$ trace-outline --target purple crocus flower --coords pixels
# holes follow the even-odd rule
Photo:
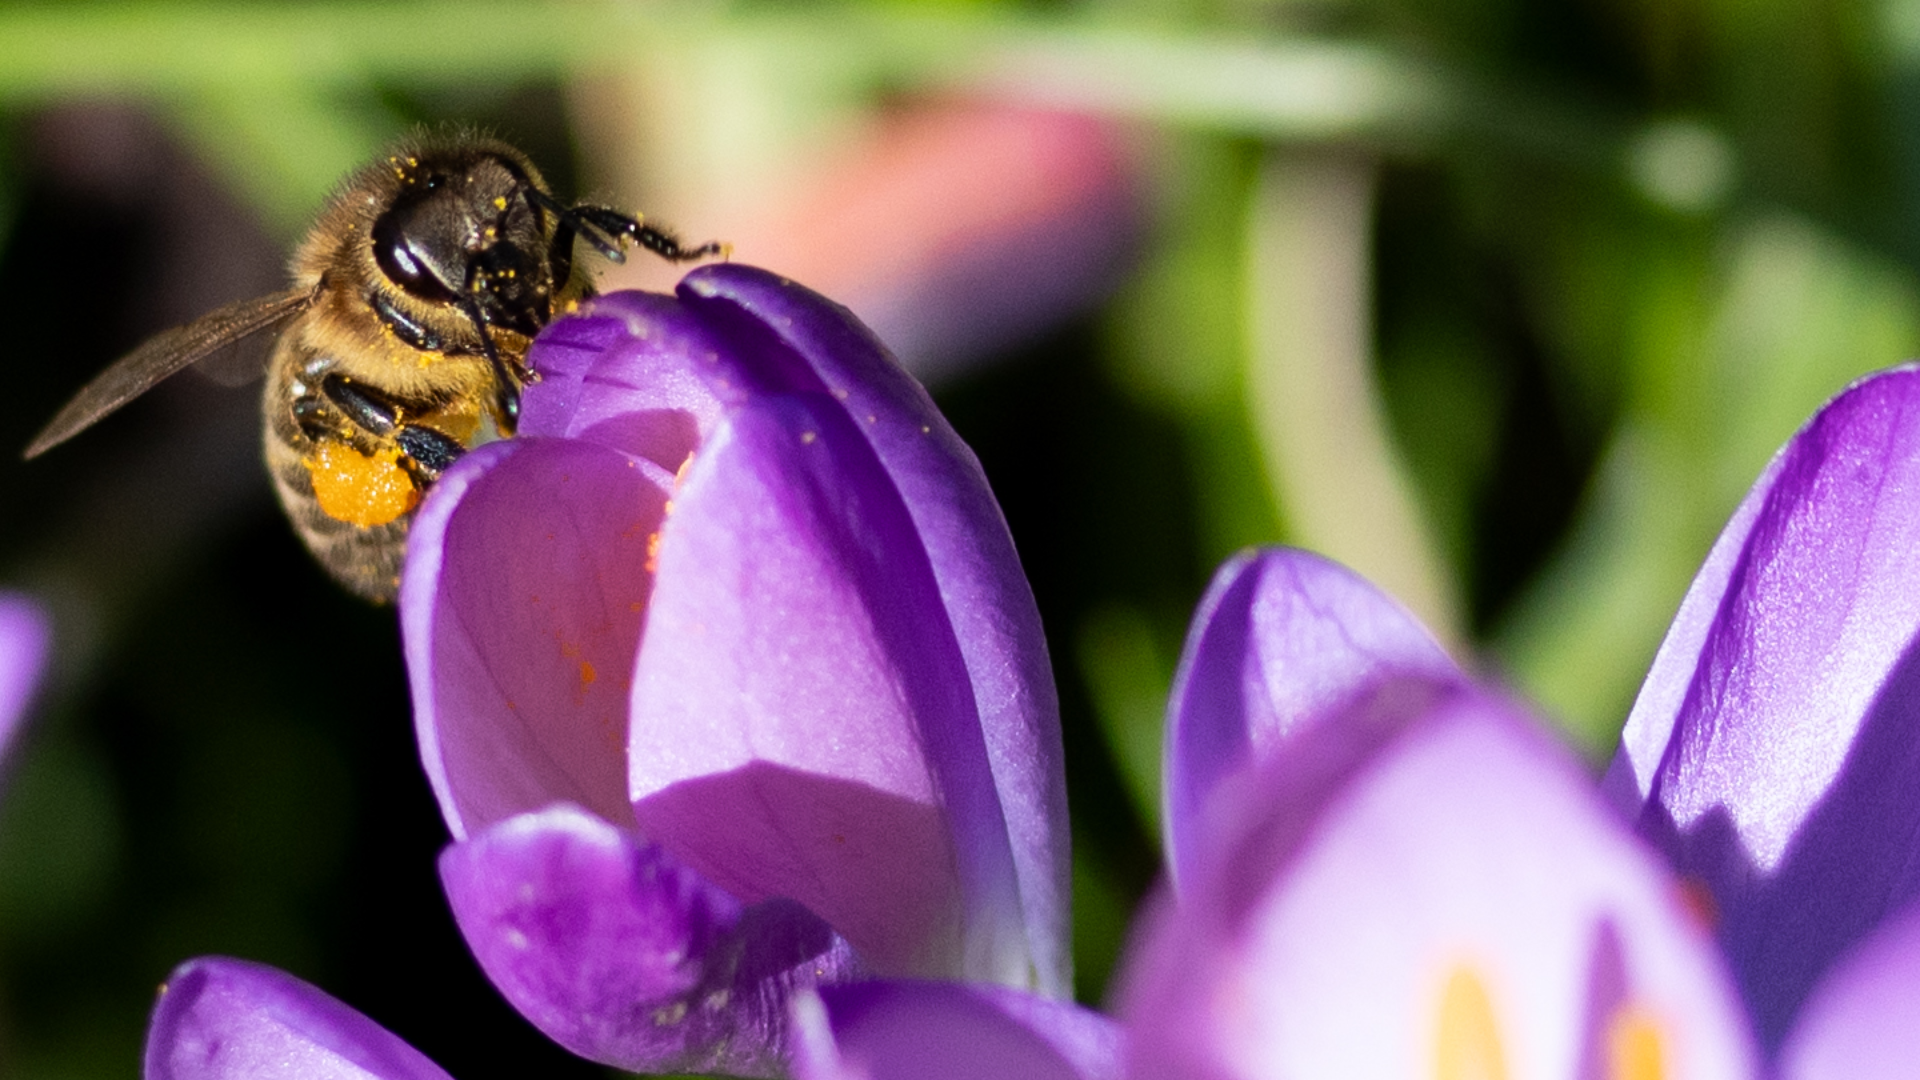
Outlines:
[[[46,664],[51,630],[45,615],[36,603],[18,594],[0,592],[0,758],[4,756],[14,739]]]
[[[1831,401],[1779,452],[1725,528],[1681,606],[1629,718],[1608,785],[1644,833],[1713,898],[1720,939],[1767,1048],[1781,1046],[1810,991],[1837,961],[1892,914],[1920,899],[1920,499],[1920,369],[1909,366],[1864,378]]]
[[[535,345],[519,437],[471,452],[437,484],[414,525],[400,604],[423,760],[455,840],[441,868],[457,921],[491,979],[525,1015],[574,1052],[629,1069],[699,1068],[770,1074],[784,1067],[787,996],[796,988],[855,974],[969,979],[1062,994],[1067,989],[1066,820],[1057,708],[1036,610],[1000,513],[976,462],[926,396],[846,310],[762,270],[719,264],[690,273],[673,296],[620,292],[550,326]]]

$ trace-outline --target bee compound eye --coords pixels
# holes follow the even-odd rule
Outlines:
[[[397,207],[384,214],[376,221],[371,237],[376,262],[382,274],[397,287],[420,299],[451,303],[455,298],[454,292],[415,251],[406,225],[413,215],[405,208]]]

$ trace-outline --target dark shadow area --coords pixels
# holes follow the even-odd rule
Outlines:
[[[879,974],[925,975],[928,960],[943,965],[958,954],[958,940],[942,940],[941,927],[954,925],[964,904],[952,840],[941,810],[861,783],[758,761],[732,770],[675,783],[636,802],[633,810],[643,836],[653,838],[706,880],[749,903],[785,896],[812,909],[847,938],[861,958]],[[822,867],[846,866],[847,875],[820,874]]]

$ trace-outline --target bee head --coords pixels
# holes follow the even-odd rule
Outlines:
[[[477,312],[487,324],[533,336],[550,318],[553,286],[549,252],[551,239],[541,213],[528,197],[538,186],[520,164],[481,147],[390,158],[401,191],[373,224],[370,237],[377,267],[393,286],[420,300]]]

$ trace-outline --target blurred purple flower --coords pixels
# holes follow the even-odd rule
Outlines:
[[[796,998],[796,1076],[801,1080],[1095,1080],[1119,1076],[1121,1056],[1120,1028],[1110,1019],[1077,1006],[1004,987],[903,980],[822,987]]]
[[[46,664],[51,632],[45,614],[36,603],[19,594],[0,592],[0,759],[4,757],[15,738]]]
[[[1179,885],[1152,909],[1122,972],[1119,1011],[1128,1031],[1130,1077],[1417,1076],[1739,1077],[1750,1074],[1752,1054],[1737,998],[1667,870],[1617,823],[1577,764],[1510,703],[1472,685],[1401,608],[1350,572],[1302,551],[1272,550],[1245,554],[1222,568],[1195,621],[1169,713],[1167,771],[1167,831]]]
[[[1060,995],[1068,986],[1065,799],[1056,704],[1036,608],[980,467],[921,390],[844,309],[762,270],[719,264],[690,273],[674,295],[609,294],[550,327],[535,346],[519,438],[471,452],[438,483],[415,523],[400,604],[423,759],[456,842],[441,863],[454,914],[488,975],[526,1016],[578,1054],[629,1069],[705,1068],[764,1073],[783,1067],[787,997],[795,987],[862,974],[983,980]]]
[[[1712,897],[1719,936],[1767,1049],[1781,1046],[1810,992],[1835,963],[1891,915],[1920,899],[1920,503],[1920,370],[1907,366],[1862,379],[1823,408],[1778,454],[1725,528],[1681,606],[1629,718],[1607,785],[1648,837]]]
[[[234,959],[211,957],[189,961],[175,969],[163,986],[149,1024],[144,1063],[144,1080],[449,1080],[447,1074],[408,1044],[356,1011],[305,982],[270,967]]]

